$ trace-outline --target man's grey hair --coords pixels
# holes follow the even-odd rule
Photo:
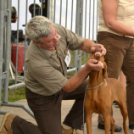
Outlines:
[[[28,37],[29,38],[37,43],[41,43],[41,44],[43,43],[41,37],[46,37],[50,35],[51,34],[51,30],[50,26],[52,23],[48,18],[41,16],[36,16],[32,18],[27,24],[25,30],[25,32]]]

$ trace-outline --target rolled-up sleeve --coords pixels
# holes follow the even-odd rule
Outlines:
[[[66,34],[67,36],[66,35],[68,47],[70,50],[74,50],[79,49],[82,45],[84,41],[84,38],[78,35],[67,29],[65,29]]]

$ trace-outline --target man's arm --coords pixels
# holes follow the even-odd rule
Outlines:
[[[105,55],[106,54],[106,50],[103,45],[99,44],[95,44],[92,40],[88,39],[84,39],[84,41],[82,45],[79,49],[84,51],[88,53],[91,53],[95,51],[96,47],[99,47],[101,50],[102,55]]]
[[[91,47],[95,45],[95,44],[92,40],[88,39],[84,39],[84,41],[82,45],[79,49],[84,51],[88,53],[91,53]]]
[[[104,66],[102,62],[100,61],[98,61],[94,59],[90,59],[82,69],[74,76],[70,79],[69,79],[67,83],[62,89],[68,92],[71,92],[75,90],[87,77],[92,70],[98,71],[102,69],[103,67],[104,69]],[[84,39],[84,41],[81,47],[80,46],[80,50],[82,50],[86,52],[90,53],[95,51],[96,47],[99,47],[101,50],[101,54],[104,55],[106,54],[106,49],[102,46],[104,45],[98,44],[96,44],[92,41],[88,39]]]
[[[69,79],[67,83],[62,89],[68,92],[72,92],[73,91],[81,84],[82,84],[82,83],[87,77],[89,73],[93,70],[99,71],[100,70],[103,68],[103,64],[100,60],[98,63],[98,61],[94,59],[90,59],[86,64],[76,75]]]

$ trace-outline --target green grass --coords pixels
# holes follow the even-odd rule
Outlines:
[[[8,92],[8,102],[13,102],[23,99],[27,98],[25,96],[25,87],[21,87],[23,88],[19,88],[15,90],[11,91]],[[1,99],[2,101],[3,99],[3,92],[2,90]]]

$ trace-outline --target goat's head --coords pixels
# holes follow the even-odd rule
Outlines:
[[[109,77],[107,75],[107,66],[104,60],[104,56],[101,55],[101,50],[98,46],[94,51],[94,53],[93,51],[91,55],[90,53],[89,59],[93,59],[93,58],[97,60],[102,62],[104,65],[103,73],[105,78]]]

